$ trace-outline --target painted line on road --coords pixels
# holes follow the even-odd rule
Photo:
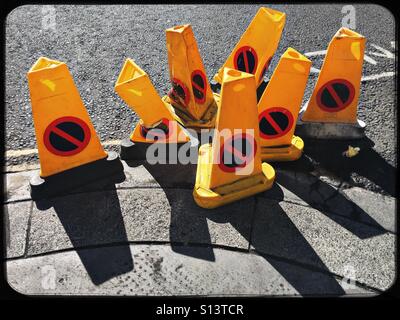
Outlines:
[[[24,149],[20,150],[7,150],[5,154],[6,158],[12,158],[24,156],[29,155],[33,155],[38,153],[38,149]],[[115,146],[120,144],[121,140],[110,140],[102,143],[103,146]]]
[[[33,163],[29,164],[13,165],[4,167],[3,172],[4,173],[12,173],[25,171],[36,170],[40,168],[40,164],[38,163]]]
[[[327,51],[328,50],[319,50],[321,51],[316,51],[304,53],[304,55],[308,57],[313,56],[325,55]]]
[[[122,140],[110,140],[103,142],[102,145],[105,146],[111,146],[120,145],[121,141]]]
[[[369,54],[379,57],[387,58],[390,59],[394,59],[395,57],[395,55],[391,52],[375,44],[371,44],[371,46],[378,50],[380,52],[373,52],[369,51]]]
[[[395,72],[382,72],[384,73],[373,75],[367,76],[363,76],[361,80],[362,82],[376,80],[381,78],[390,77],[391,77],[395,76]]]
[[[310,72],[311,73],[318,73],[316,74],[320,73],[320,69],[314,68],[316,67],[311,67]]]
[[[7,150],[5,154],[6,158],[14,157],[18,157],[28,155],[39,153],[37,149],[23,149],[21,150]]]
[[[374,65],[378,64],[377,63],[377,61],[376,61],[370,57],[368,55],[364,54],[364,61],[368,62]]]

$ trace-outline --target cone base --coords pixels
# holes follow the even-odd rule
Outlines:
[[[261,147],[261,160],[271,162],[278,161],[294,161],[300,158],[302,154],[304,148],[304,144],[303,140],[299,137],[294,135],[292,138],[291,145],[280,146],[272,147]]]
[[[41,200],[65,194],[72,190],[95,181],[109,177],[110,179],[119,173],[123,174],[123,166],[117,153],[112,151],[109,151],[106,158],[98,160],[58,173],[44,178],[40,177],[39,173],[30,179],[31,196],[32,200]]]
[[[365,130],[366,124],[362,121],[358,119],[356,123],[342,123],[320,122],[302,121],[304,120],[299,119],[297,123],[295,133],[304,137],[320,139],[336,139],[340,140],[347,139],[361,139],[365,137]]]
[[[193,192],[193,196],[195,201],[199,206],[207,209],[211,209],[237,201],[264,191],[269,189],[272,187],[275,177],[275,171],[272,166],[266,163],[262,163],[262,173],[244,178],[232,183],[210,190],[209,185],[211,174],[211,170],[212,164],[210,160],[212,151],[212,144],[205,144],[199,148],[199,154],[195,186]]]
[[[159,161],[161,158],[166,160],[161,162],[165,164],[172,163],[176,163],[177,156],[180,148],[191,142],[179,142],[157,143],[159,147],[158,151],[163,153],[155,155],[151,152],[147,155],[148,148],[155,144],[151,142],[139,142],[133,141],[129,138],[126,138],[121,141],[120,150],[120,156],[122,160],[144,160],[152,162],[153,161]]]
[[[213,93],[215,102],[209,106],[207,110],[204,114],[201,119],[196,119],[191,116],[184,108],[178,105],[172,103],[171,99],[167,96],[165,96],[161,99],[170,106],[170,110],[174,116],[175,120],[186,128],[192,129],[198,132],[202,129],[209,129],[215,127],[215,122],[219,104],[220,99],[220,95],[216,93]]]

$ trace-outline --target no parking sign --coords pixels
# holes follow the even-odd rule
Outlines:
[[[237,134],[226,140],[222,145],[220,149],[219,162],[219,167],[222,171],[232,173],[238,168],[243,168],[247,166],[254,158],[257,150],[257,145],[254,137],[250,135],[245,133],[240,133],[242,134]]]
[[[172,88],[170,92],[171,97],[175,100],[179,100],[180,101],[182,105],[186,107],[189,102],[190,98],[189,91],[185,84],[177,78],[173,78],[171,82],[172,82]]]
[[[259,114],[259,126],[260,134],[261,138],[268,139],[273,139],[278,138],[284,135],[292,129],[294,122],[294,118],[290,111],[284,108],[280,107],[276,107],[274,108],[270,108],[266,110]]]
[[[47,149],[53,154],[61,156],[71,156],[80,153],[88,144],[90,140],[90,130],[87,124],[79,118],[69,116],[59,118],[50,123],[46,129],[44,135],[44,143]]]
[[[200,70],[196,70],[192,72],[191,81],[192,79],[192,87],[194,98],[196,102],[202,104],[205,102],[206,98],[206,94],[207,88],[206,83],[207,85],[205,74]]]
[[[236,51],[234,58],[234,68],[240,71],[255,74],[257,68],[258,60],[257,54],[256,52],[252,47],[248,46],[243,46]]]
[[[330,112],[337,112],[344,109],[349,105],[350,105],[354,98],[355,92],[354,86],[348,81],[344,79],[335,79],[328,82],[322,86],[319,90],[317,94],[317,103],[319,107],[325,111]]]

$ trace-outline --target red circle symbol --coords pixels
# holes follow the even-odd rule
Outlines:
[[[283,136],[290,131],[293,126],[294,120],[293,116],[290,111],[284,108],[280,107],[274,107],[266,110],[259,114],[259,124],[260,136],[264,139],[274,139]]]
[[[168,94],[169,97],[180,104],[186,107],[189,102],[190,98],[189,90],[183,82],[176,78],[172,78],[172,87]]]
[[[67,117],[62,117],[55,120],[46,128],[43,139],[46,147],[51,153],[61,156],[71,156],[79,153],[88,145],[91,135],[90,130],[87,124],[79,118],[69,116]]]
[[[355,94],[355,90],[353,85],[348,81],[344,79],[335,79],[328,82],[321,87],[318,92],[316,97],[317,101],[317,105],[323,110],[327,112],[337,112],[346,108],[353,101]]]
[[[258,59],[256,51],[251,47],[249,46],[243,46],[237,50],[234,56],[234,68],[240,71],[255,74],[257,67]]]
[[[257,147],[256,142],[253,136],[245,133],[237,134],[226,140],[220,149],[219,160],[218,166],[222,171],[230,173],[235,171],[238,168],[243,168],[247,166],[254,158],[256,151]]]
[[[202,104],[205,102],[206,98],[207,83],[205,74],[200,70],[195,70],[194,72],[193,70],[191,77],[193,94],[194,96],[195,102]]]
[[[154,141],[161,141],[167,139],[172,134],[173,128],[170,121],[164,118],[163,118],[161,122],[156,126],[153,128],[148,128],[140,124],[140,132],[143,138]]]

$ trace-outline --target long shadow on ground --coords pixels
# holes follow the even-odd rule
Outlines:
[[[380,155],[373,149],[374,143],[367,137],[363,139],[353,140],[334,140],[304,139],[305,145],[305,154],[314,160],[318,166],[322,167],[347,182],[352,183],[354,175],[358,175],[367,179],[387,193],[392,196],[396,196],[396,168],[390,164]],[[360,151],[358,155],[352,158],[343,157],[342,153],[347,149],[349,145],[356,147],[360,147]]]
[[[36,202],[38,209],[43,210],[53,207],[59,218],[72,244],[75,249],[94,284],[98,285],[112,278],[130,271],[133,269],[133,262],[123,219],[119,200],[114,183],[102,181],[102,187],[108,190],[106,197],[104,193],[92,192],[88,192],[49,199]],[[90,250],[79,250],[79,248],[111,243],[120,243],[120,245],[111,247],[104,246],[94,247]],[[122,180],[120,176],[118,180]]]
[[[170,236],[171,248],[175,252],[205,260],[211,261],[215,261],[215,256],[211,247],[205,247],[206,250],[201,251],[201,256],[197,256],[199,251],[193,251],[184,244],[198,242],[196,243],[209,244],[212,242],[210,232],[206,220],[199,212],[194,210],[194,206],[187,207],[187,199],[192,197],[191,193],[193,188],[196,171],[196,165],[191,164],[183,165],[176,164],[152,165],[144,162],[144,166],[163,189],[171,207],[170,230]]]
[[[170,165],[164,166],[144,164],[149,173],[156,179],[165,192],[171,206],[171,215],[170,238],[173,243],[172,248],[175,252],[210,261],[216,261],[211,244],[213,243],[208,225],[208,221],[217,225],[230,225],[241,236],[245,246],[242,251],[250,250],[249,243],[302,295],[315,294],[343,295],[344,291],[335,278],[321,260],[318,255],[287,216],[276,200],[271,200],[271,206],[265,211],[257,207],[256,198],[252,197],[212,210],[202,209],[195,204],[191,194],[195,179],[195,166]],[[281,256],[281,252],[285,252],[285,260],[299,261],[299,255],[307,257],[320,272],[298,272],[299,268],[295,266],[292,267],[276,258]],[[197,244],[200,243],[206,245],[209,249],[206,255],[199,256],[185,244]],[[276,183],[270,192],[274,199],[283,199],[283,193],[280,187]],[[257,220],[257,229],[252,230],[252,222]],[[183,179],[178,182],[176,178],[178,174]],[[235,243],[230,242],[230,246],[234,247]],[[255,231],[258,236],[254,238]],[[221,233],[220,237],[226,236]],[[225,239],[229,244],[229,239]]]

